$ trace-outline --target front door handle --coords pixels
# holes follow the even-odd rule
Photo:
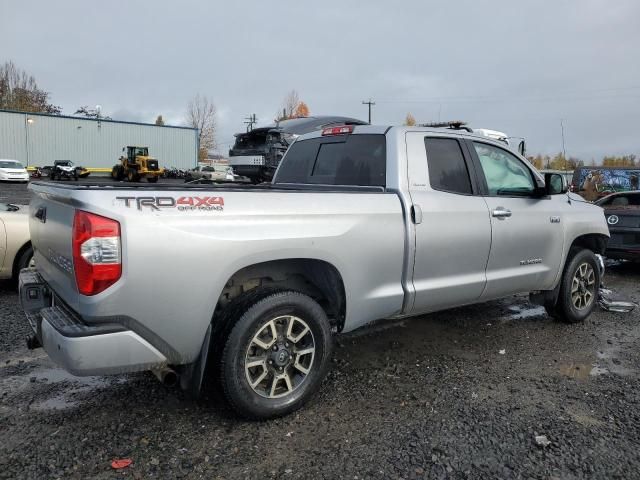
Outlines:
[[[492,211],[492,216],[497,218],[502,219],[509,217],[511,217],[512,213],[510,210],[503,207],[498,207]]]

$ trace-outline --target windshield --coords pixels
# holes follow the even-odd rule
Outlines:
[[[2,168],[23,169],[24,167],[21,163],[16,161],[10,160],[0,160],[0,168]]]

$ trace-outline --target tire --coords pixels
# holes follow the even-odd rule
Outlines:
[[[51,181],[55,180],[55,173],[52,171],[50,174],[50,180],[53,180]]]
[[[111,175],[112,179],[114,180],[118,180],[119,174],[119,169],[117,165],[116,165],[112,168]]]
[[[226,339],[220,362],[220,380],[224,394],[229,404],[240,416],[250,419],[262,420],[282,416],[297,410],[317,391],[329,368],[332,349],[332,340],[329,322],[323,309],[310,297],[294,291],[283,291],[269,294],[259,299],[248,302]],[[255,367],[246,365],[249,357],[254,357]],[[286,331],[291,321],[293,326],[290,335]],[[273,336],[273,328],[279,333]],[[269,347],[263,349],[259,344]]]
[[[136,171],[132,169],[129,169],[127,173],[127,178],[129,182],[137,182],[138,180],[138,176]]]
[[[596,306],[601,278],[597,258],[591,250],[585,249],[571,249],[561,280],[558,299],[555,306],[546,305],[545,308],[549,314],[557,320],[567,323],[576,323],[584,321],[592,312]]]
[[[14,280],[17,281],[19,273],[23,268],[27,268],[31,262],[33,258],[33,250],[32,246],[28,246],[20,255],[15,262],[13,274]]]
[[[148,182],[151,183],[157,183],[158,179],[158,176],[148,176],[147,179]]]

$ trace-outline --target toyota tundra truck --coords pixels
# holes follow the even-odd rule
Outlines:
[[[569,192],[561,175],[541,176],[527,160],[496,140],[463,131],[393,126],[333,126],[297,138],[284,157],[271,184],[256,186],[170,185],[119,185],[31,183],[30,228],[36,266],[20,273],[20,300],[34,334],[30,345],[43,347],[52,359],[74,375],[83,376],[149,370],[168,383],[175,383],[195,395],[208,382],[218,382],[231,406],[243,417],[266,419],[292,412],[314,396],[329,368],[334,334],[354,330],[375,320],[408,317],[526,292],[555,319],[572,323],[585,320],[595,307],[603,268],[599,261],[610,236],[602,209]]]

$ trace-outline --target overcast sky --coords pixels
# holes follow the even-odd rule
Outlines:
[[[634,0],[512,1],[372,1],[332,2],[291,0],[267,1],[72,1],[0,0],[0,62],[11,60],[34,76],[65,114],[72,114],[79,105],[101,105],[104,113],[116,119],[152,122],[159,113],[171,124],[183,124],[187,101],[198,92],[212,98],[218,109],[220,151],[226,152],[235,132],[244,130],[243,117],[255,112],[261,124],[271,121],[288,90],[296,89],[313,114],[340,114],[366,119],[366,106],[360,103],[370,97],[374,100],[373,123],[401,124],[409,111],[420,122],[461,119],[478,128],[488,128],[527,138],[529,153],[555,153],[562,149],[560,122],[563,118],[567,155],[599,160],[603,154],[640,154],[640,1]]]

